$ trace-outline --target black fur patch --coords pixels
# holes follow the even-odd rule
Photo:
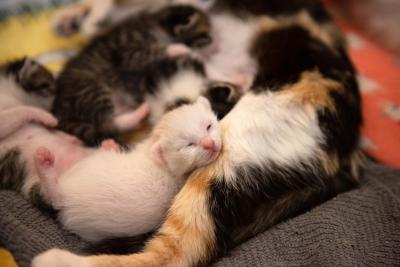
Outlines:
[[[321,22],[326,22],[332,20],[329,14],[324,7],[320,0],[291,0],[287,1],[277,0],[248,0],[244,1],[232,0],[216,0],[216,9],[226,10],[228,8],[234,12],[241,13],[246,12],[257,15],[280,16],[288,15],[292,15],[299,12],[303,10],[308,12],[316,21]]]
[[[7,189],[11,190],[20,191],[21,190],[27,175],[25,163],[21,158],[21,154],[19,148],[14,148],[5,152],[3,151],[0,156],[0,189]]]
[[[239,100],[242,95],[240,88],[232,84],[220,82],[212,82],[208,87],[204,95],[210,102],[213,110],[216,114],[219,120],[223,118],[236,104]]]
[[[132,237],[121,237],[104,240],[99,242],[95,244],[92,244],[83,249],[83,253],[90,255],[97,254],[108,254],[121,255],[125,255],[138,252],[142,250],[145,244],[145,242],[153,236],[153,232],[147,233]]]
[[[350,62],[344,54],[329,47],[321,41],[313,37],[307,30],[300,26],[295,25],[270,31],[263,34],[257,39],[252,50],[254,57],[258,60],[259,68],[256,78],[253,85],[254,90],[280,90],[283,85],[297,82],[304,71],[318,69],[325,77],[337,80],[343,73],[347,72],[354,73],[354,69]]]

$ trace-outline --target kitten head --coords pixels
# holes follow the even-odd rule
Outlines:
[[[208,16],[200,10],[188,5],[172,5],[160,11],[160,24],[172,38],[174,43],[182,43],[192,48],[200,48],[209,45],[211,42],[211,28]]]
[[[203,97],[199,97],[195,103],[190,105],[184,105],[165,114],[155,128],[153,136],[154,140],[152,147],[152,152],[158,163],[165,166],[172,173],[176,175],[182,175],[199,167],[206,165],[216,159],[221,148],[221,134],[220,129],[216,115],[212,111],[209,101]]]
[[[55,80],[51,72],[44,67],[40,63],[30,58],[26,57],[24,58],[13,62],[9,64],[6,71],[8,75],[13,77],[18,84],[28,93],[33,94],[44,97],[54,96],[55,92]]]

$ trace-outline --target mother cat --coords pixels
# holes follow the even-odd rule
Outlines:
[[[246,93],[235,107],[221,122],[223,148],[217,161],[192,173],[187,182],[175,199],[163,225],[140,253],[123,256],[100,255],[83,257],[61,250],[51,250],[37,257],[33,262],[33,267],[52,266],[88,266],[92,267],[111,266],[194,266],[206,264],[214,258],[225,253],[228,249],[281,221],[301,213],[357,184],[360,159],[358,147],[360,125],[362,120],[360,110],[360,98],[354,69],[346,53],[341,39],[320,3],[306,0],[287,1],[273,0],[264,1],[250,0],[241,5],[239,1],[224,0],[222,4],[245,17],[262,16],[263,31],[259,33],[250,50],[258,65],[258,71],[250,91]]]

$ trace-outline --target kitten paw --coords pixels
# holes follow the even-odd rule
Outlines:
[[[46,127],[52,128],[56,127],[58,125],[58,121],[57,118],[56,118],[52,115],[50,114],[48,114],[42,118],[40,122],[44,124],[42,125],[48,126]]]
[[[109,150],[119,151],[120,147],[113,139],[107,139],[103,141],[102,140],[101,147],[102,149]]]
[[[65,250],[55,249],[51,249],[35,257],[32,262],[31,267],[89,267],[89,260],[86,258],[72,253]]]
[[[88,13],[88,8],[85,6],[78,5],[74,5],[70,7],[60,11],[53,19],[53,29],[56,34],[60,36],[70,36],[79,32],[81,26],[84,19]]]
[[[55,158],[54,156],[49,149],[42,147],[41,147],[37,149],[35,156],[35,161],[37,165],[43,168],[47,169],[53,167],[55,162]]]
[[[191,53],[191,49],[187,46],[183,44],[170,44],[172,45],[168,45],[166,49],[166,52],[169,57],[177,57],[187,55]]]

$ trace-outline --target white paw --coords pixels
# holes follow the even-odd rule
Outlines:
[[[87,258],[74,254],[65,250],[56,249],[52,249],[45,252],[35,257],[32,262],[31,267],[89,267],[89,263]]]

